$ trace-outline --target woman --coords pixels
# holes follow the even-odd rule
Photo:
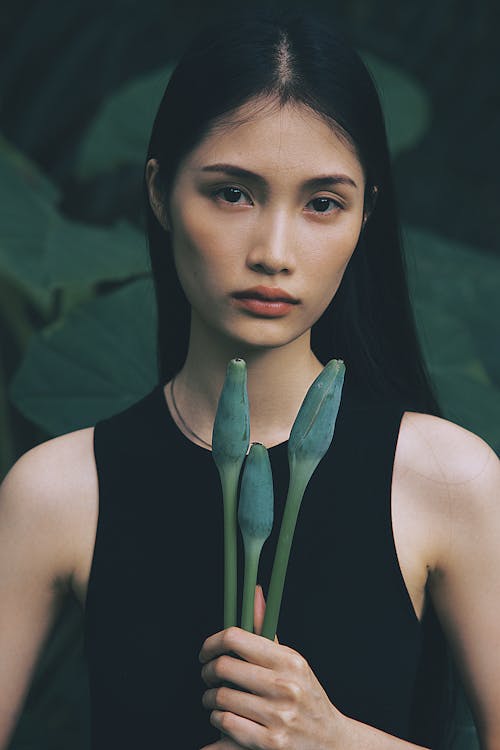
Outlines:
[[[453,734],[451,649],[463,676],[484,749],[500,745],[498,674],[500,514],[497,502],[500,464],[492,449],[478,436],[442,418],[418,346],[405,277],[384,122],[376,90],[360,58],[338,32],[311,16],[255,13],[234,16],[198,35],[173,73],[155,119],[144,172],[147,225],[158,312],[159,385],[142,399],[95,426],[46,442],[21,458],[4,481],[3,503],[15,517],[13,495],[29,497],[29,475],[46,476],[46,549],[37,573],[37,626],[15,642],[26,646],[25,675],[49,619],[48,581],[65,580],[83,601],[91,696],[93,749],[155,746],[266,749],[447,747]],[[258,580],[268,586],[287,484],[286,440],[306,392],[329,358],[345,360],[346,376],[333,444],[308,484],[294,536],[276,642],[259,637],[265,605],[262,587],[256,590],[254,635],[239,628],[222,630],[222,520],[220,486],[210,450],[213,421],[228,361],[237,355],[247,361],[251,438],[268,446],[275,483],[275,524],[262,554]],[[21,608],[29,595],[10,593],[1,602]],[[11,718],[27,679],[18,677]],[[72,466],[71,478],[58,471],[63,460]],[[240,538],[238,583],[241,592],[242,551]]]

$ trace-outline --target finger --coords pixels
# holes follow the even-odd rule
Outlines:
[[[232,713],[215,710],[210,714],[210,723],[225,733],[237,743],[245,748],[260,748],[269,746],[269,731],[266,727],[245,718]],[[226,750],[225,745],[222,745],[221,750]]]
[[[266,726],[269,726],[272,720],[271,705],[270,701],[252,693],[248,693],[233,689],[224,685],[219,687],[210,689],[205,692],[202,698],[202,703],[204,708],[211,711],[219,711],[229,712],[239,716],[253,721]]]
[[[209,637],[205,641],[199,654],[199,662],[205,663],[225,653],[232,653],[249,662],[271,669],[279,665],[279,656],[276,652],[277,641],[272,642],[268,639],[235,626],[231,626]]]
[[[262,587],[260,585],[256,585],[254,599],[254,633],[261,635],[262,631],[266,605],[265,600],[263,593]]]
[[[270,696],[272,692],[273,680],[273,670],[250,663],[225,654],[202,667],[202,681],[210,688],[229,683],[237,689],[246,691],[263,696]]]

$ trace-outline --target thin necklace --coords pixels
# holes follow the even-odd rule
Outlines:
[[[176,412],[183,425],[188,431],[192,435],[209,447],[212,448],[212,444],[207,442],[202,438],[198,435],[188,426],[180,413],[175,400],[174,392],[174,388],[173,388],[176,377],[175,375],[172,381],[171,380],[170,389],[173,404]]]

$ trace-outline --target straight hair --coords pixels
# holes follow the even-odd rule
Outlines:
[[[167,84],[154,121],[146,161],[154,157],[159,163],[159,186],[166,216],[173,183],[182,160],[208,135],[244,121],[236,110],[248,103],[252,104],[250,118],[266,109],[291,104],[304,105],[323,120],[355,152],[365,175],[364,205],[369,215],[333,300],[311,328],[311,350],[324,365],[332,358],[345,360],[350,379],[374,400],[397,400],[408,409],[443,417],[421,350],[411,303],[384,118],[375,82],[360,57],[337,24],[318,12],[261,9],[228,13],[196,34],[175,68]],[[417,678],[411,725],[411,741],[440,750],[451,748],[455,729],[456,673],[451,653],[427,590],[426,606],[422,620],[423,654]],[[188,352],[191,309],[178,278],[173,259],[171,239],[151,208],[146,177],[143,182],[145,219],[157,310],[157,363],[159,380],[165,384],[182,368]]]

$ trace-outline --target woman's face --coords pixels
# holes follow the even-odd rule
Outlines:
[[[173,185],[170,202],[170,226],[174,259],[180,281],[192,308],[192,314],[213,331],[248,346],[265,347],[282,346],[307,332],[328,306],[338,287],[358,239],[363,219],[364,174],[358,159],[327,125],[304,107],[286,105],[278,111],[254,115],[248,122],[207,136],[180,165]],[[235,299],[233,294],[256,286],[284,290],[299,302],[273,312]]]

